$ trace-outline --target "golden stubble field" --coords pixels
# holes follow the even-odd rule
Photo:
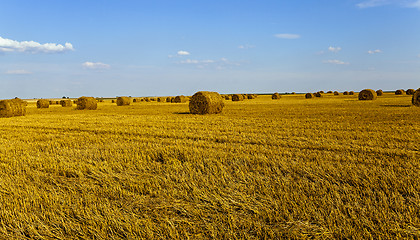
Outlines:
[[[188,103],[134,103],[129,106],[119,107],[109,101],[98,103],[98,110],[77,110],[54,105],[47,109],[37,109],[33,101],[28,104],[26,117],[0,118],[0,238],[69,239],[264,239],[332,239],[420,239],[420,108],[411,105],[411,96],[397,96],[387,93],[373,101],[358,101],[356,96],[339,96],[327,95],[322,98],[306,99],[301,95],[287,95],[278,100],[271,100],[271,96],[260,96],[256,99],[239,102],[226,101],[223,113],[215,115],[188,115]]]

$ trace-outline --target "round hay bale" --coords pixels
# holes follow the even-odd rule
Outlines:
[[[256,97],[256,95],[254,94],[248,94],[247,97],[249,99],[255,99]]]
[[[140,98],[133,98],[133,103],[136,103],[141,101]]]
[[[329,91],[326,93],[331,94],[333,93],[333,91]]]
[[[166,102],[170,103],[171,101],[171,97],[167,97],[166,100]]]
[[[314,95],[312,93],[308,93],[306,94],[305,95],[306,100],[307,99],[314,98]]]
[[[382,96],[383,95],[383,91],[380,89],[376,91],[377,96]]]
[[[187,97],[183,95],[178,95],[180,96],[176,96],[174,100],[175,103],[184,103],[188,101],[188,97]]]
[[[395,95],[402,95],[406,92],[402,89],[397,90],[395,91]]]
[[[320,92],[318,92],[314,94],[314,96],[319,98],[322,97],[322,93]]]
[[[244,99],[243,100],[243,95],[241,94],[233,94],[232,97],[232,101],[243,101]]]
[[[144,101],[149,102],[151,101],[149,97],[146,97],[145,96]]]
[[[163,102],[161,103],[166,102],[166,98],[164,97],[158,97],[157,100],[157,102]]]
[[[407,89],[406,94],[407,95],[413,95],[415,91],[414,89]]]
[[[83,109],[89,110],[93,110],[97,109],[97,103],[95,99],[96,98],[91,97],[87,97],[83,96],[79,98],[78,97],[77,104],[77,108],[75,109],[81,110],[85,110]]]
[[[26,106],[25,101],[22,100],[18,98],[14,98],[16,99],[1,100],[0,103],[0,117],[5,117],[24,116],[26,113]]]
[[[276,100],[281,98],[281,95],[280,94],[276,92],[276,93],[273,94],[272,97],[273,100]]]
[[[201,91],[196,93],[192,96],[192,97],[189,103],[189,107],[190,113],[195,114],[214,114],[221,113],[224,106],[223,98],[216,92]]]
[[[61,100],[60,103],[62,107],[72,107],[73,104],[71,100],[67,99],[65,100]]]
[[[358,99],[361,100],[375,100],[377,96],[376,92],[374,90],[370,89],[366,89],[362,90],[359,94]]]
[[[297,93],[293,92],[291,94],[293,95]]]
[[[319,93],[324,94],[324,91],[320,90],[322,91],[319,91]]]
[[[349,94],[350,95],[354,95],[355,94],[354,91],[350,91]]]
[[[115,102],[114,98],[112,101],[111,99],[111,103],[115,103]]]
[[[420,107],[420,88],[416,90],[413,95],[412,100],[412,104],[415,106]]]
[[[227,95],[224,96],[225,100],[231,100],[231,96]]]
[[[151,101],[156,101],[156,98],[155,97],[151,97],[150,100]]]
[[[129,97],[125,97],[121,96],[122,97],[118,97],[116,101],[118,107],[119,106],[123,106],[130,105],[131,103],[131,99]]]
[[[37,102],[37,108],[49,108],[50,102],[49,100],[45,99],[39,99]]]
[[[334,94],[335,95],[339,95],[339,92],[338,91],[334,91],[333,95]]]
[[[348,95],[349,93],[350,92],[347,91],[343,92],[343,95]]]

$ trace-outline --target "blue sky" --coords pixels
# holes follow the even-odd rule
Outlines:
[[[270,0],[264,1],[234,0],[157,0],[153,1],[115,0],[91,1],[81,0],[66,1],[48,0],[37,1],[27,0],[1,1],[0,14],[0,98],[48,98],[65,96],[76,97],[83,96],[110,97],[123,95],[144,96],[191,95],[198,90],[207,90],[230,93],[311,92],[321,90],[360,90],[366,88],[390,90],[420,87],[420,0],[310,0],[292,1]]]

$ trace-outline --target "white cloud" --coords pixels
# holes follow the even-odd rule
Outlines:
[[[216,61],[212,60],[201,60],[189,59],[185,59],[187,60],[180,61],[180,63],[185,64],[206,64],[213,63]]]
[[[367,53],[369,54],[374,54],[383,52],[379,49],[375,49],[377,50],[369,50]]]
[[[401,7],[410,8],[416,8],[420,9],[420,0],[403,0],[405,1],[399,0],[366,0],[355,5],[360,8],[366,8],[377,7],[387,5],[396,5]]]
[[[98,62],[86,62],[82,64],[83,67],[89,69],[106,69],[110,68],[110,65],[104,63]]]
[[[181,50],[177,52],[177,55],[181,56],[185,56],[190,55],[190,53],[186,51]]]
[[[390,4],[389,0],[367,0],[369,1],[365,1],[355,5],[358,7],[361,8],[367,8],[381,6],[385,5]]]
[[[418,55],[417,55],[420,59],[420,54]]]
[[[333,59],[335,60],[326,60],[322,62],[332,64],[339,65],[347,65],[350,63],[346,62],[342,62],[344,61]]]
[[[420,9],[420,0],[417,0],[413,2],[406,5],[406,7],[415,8],[416,8]]]
[[[5,72],[6,74],[13,75],[26,75],[31,74],[33,73],[26,70],[20,69],[18,70],[9,70]]]
[[[37,42],[31,41],[23,41],[21,42],[13,40],[0,37],[0,52],[19,52],[42,53],[58,53],[67,51],[74,50],[74,49],[71,43],[65,43],[64,46],[60,44],[50,43],[41,44]]]
[[[297,39],[301,37],[300,35],[296,34],[282,33],[284,34],[275,34],[275,37],[283,39]]]
[[[225,58],[222,58],[218,60],[213,60],[209,59],[205,60],[189,59],[184,60],[177,62],[180,64],[187,64],[196,66],[197,68],[201,68],[212,67],[218,69],[224,69],[230,67],[236,66],[240,66],[241,64],[237,62],[232,62]]]
[[[331,46],[327,49],[331,52],[332,52],[336,53],[342,50],[342,48],[340,47],[333,47]]]
[[[255,48],[255,46],[246,44],[245,45],[241,45],[237,47],[240,49],[246,49]]]

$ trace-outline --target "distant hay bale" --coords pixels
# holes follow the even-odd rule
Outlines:
[[[77,100],[73,100],[73,103],[76,104],[77,104]]]
[[[383,90],[380,89],[376,91],[377,96],[382,96],[383,94]]]
[[[0,117],[5,117],[24,116],[26,113],[26,106],[25,101],[22,100],[18,98],[14,98],[16,99],[2,100],[0,102]]]
[[[63,100],[61,100],[60,103],[62,107],[72,107],[73,104],[71,100],[67,99]]]
[[[326,93],[330,94],[334,92],[333,91],[329,91]]]
[[[243,100],[243,95],[241,94],[233,94],[232,97],[232,101],[243,101],[244,99]]]
[[[151,97],[150,100],[151,101],[156,101],[156,98],[155,97]]]
[[[167,97],[166,99],[167,100],[165,101],[170,103],[171,101],[171,97]]]
[[[157,102],[163,102],[161,103],[166,102],[166,98],[164,97],[158,97],[157,100]]]
[[[49,108],[50,102],[49,100],[45,99],[39,99],[37,102],[37,108]]]
[[[255,99],[256,97],[256,95],[254,94],[248,94],[247,97],[249,99]]]
[[[113,99],[112,98],[111,103],[115,103],[115,100]]]
[[[192,97],[189,103],[189,107],[190,113],[195,114],[214,114],[221,113],[224,106],[223,98],[216,92],[213,92],[201,91],[196,93],[192,96]]]
[[[231,100],[231,96],[230,95],[226,95],[224,96],[225,100]]]
[[[123,106],[130,105],[131,103],[131,99],[128,97],[127,97],[122,96],[118,97],[116,101],[118,107],[119,106]]]
[[[370,89],[366,89],[362,90],[359,94],[359,95],[358,99],[361,100],[375,100],[377,96],[376,92],[374,90]]]
[[[350,91],[349,94],[350,95],[354,95],[355,94],[354,91]]]
[[[406,92],[402,89],[397,90],[395,91],[395,95],[402,95]]]
[[[149,97],[146,97],[145,96],[144,101],[149,102],[151,101]]]
[[[319,98],[323,96],[321,92],[318,92],[314,94],[314,96]]]
[[[333,94],[335,95],[339,95],[339,92],[338,91],[334,91]]]
[[[183,95],[178,95],[180,96],[176,96],[174,100],[175,103],[184,103],[188,101],[188,97],[187,97]]]
[[[324,91],[320,90],[322,91],[319,91],[319,93],[324,94]]]
[[[138,98],[133,98],[133,103],[141,102],[140,101],[140,99]]]
[[[291,94],[293,95],[297,93],[293,92]]]
[[[171,97],[171,103],[175,103],[175,97]]]
[[[407,95],[413,95],[415,91],[414,89],[407,89],[406,94]]]
[[[412,104],[418,107],[420,107],[420,88],[416,90],[413,95],[412,100]]]
[[[348,95],[349,93],[350,92],[347,91],[343,92],[343,95]]]
[[[282,98],[281,97],[281,95],[280,94],[276,92],[277,93],[272,94],[272,99],[275,100]]]
[[[314,94],[310,93],[306,93],[305,96],[306,99],[314,98]]]
[[[83,109],[89,110],[93,110],[97,109],[97,103],[95,99],[96,98],[91,97],[87,97],[83,96],[79,98],[78,97],[77,104],[77,108],[75,109],[81,110],[85,110]]]

